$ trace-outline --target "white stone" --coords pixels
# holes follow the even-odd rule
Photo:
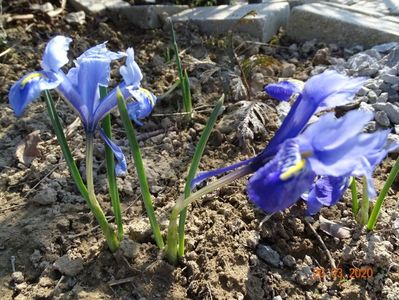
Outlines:
[[[184,5],[138,5],[126,7],[117,8],[120,13],[125,16],[130,23],[139,27],[143,29],[152,29],[162,27],[162,20],[173,15],[188,9],[188,6]],[[108,8],[112,11],[114,8]]]
[[[295,39],[304,41],[315,38],[328,43],[333,42],[346,47],[359,44],[369,47],[379,44],[399,40],[399,24],[374,17],[319,3],[314,3],[296,7],[292,10],[287,31],[288,36]]]
[[[234,32],[242,32],[247,33],[255,37],[264,42],[269,41],[278,31],[281,26],[286,27],[290,12],[290,8],[288,2],[270,2],[272,3],[241,5],[225,5],[210,7],[199,7],[184,11],[172,17],[173,23],[185,23],[190,22],[198,26],[203,33],[212,34],[220,34],[225,33],[234,28]],[[247,21],[239,23],[245,15],[249,15],[244,19]]]
[[[377,111],[374,116],[375,119],[378,124],[382,126],[386,127],[390,126],[390,121],[387,115],[384,111]]]

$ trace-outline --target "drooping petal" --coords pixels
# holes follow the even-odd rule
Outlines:
[[[108,138],[103,130],[101,128],[99,129],[100,135],[104,141],[110,148],[113,152],[116,159],[117,159],[117,163],[115,166],[115,172],[117,176],[121,176],[125,174],[127,171],[127,166],[126,159],[120,147],[116,145],[113,141]]]
[[[248,185],[248,193],[249,197],[254,203],[265,211],[271,213],[279,211],[289,207],[296,202],[303,193],[309,189],[316,175],[306,165],[299,152],[299,145],[293,140],[287,140],[273,159],[263,167],[259,168],[249,180]]]
[[[336,204],[342,197],[345,191],[348,187],[350,182],[350,176],[338,177],[326,176],[322,176],[313,184],[307,198],[307,202],[308,206],[307,213],[311,215],[315,214],[320,210],[322,206],[331,206]]]
[[[42,91],[56,88],[60,84],[62,80],[58,77],[54,76],[47,77],[46,72],[32,72],[19,79],[11,88],[9,94],[9,98],[10,104],[14,111],[17,117],[21,116],[26,106],[31,102],[37,99],[40,95]],[[49,75],[54,75],[50,73]]]
[[[138,119],[143,119],[150,115],[155,105],[157,100],[156,96],[149,91],[143,88],[133,89],[129,89],[130,95],[136,100],[127,104],[127,109],[130,117],[136,124],[141,126],[142,124]]]
[[[266,85],[264,89],[271,97],[277,100],[282,101],[289,101],[293,94],[294,94],[302,92],[304,85],[304,83],[298,80],[286,80],[288,81],[284,81],[276,83]]]
[[[135,62],[134,57],[134,53],[133,48],[128,48],[126,52],[128,56],[127,55],[126,63],[125,65],[120,67],[120,73],[125,81],[126,85],[131,86],[134,88],[138,88],[143,77],[143,76],[139,67],[137,63]]]
[[[68,63],[67,53],[69,49],[69,45],[72,41],[71,38],[59,35],[51,39],[47,44],[42,58],[41,67],[46,71],[58,72],[61,67]]]

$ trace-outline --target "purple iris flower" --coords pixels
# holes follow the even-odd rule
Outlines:
[[[397,148],[399,144],[392,144],[387,147],[387,138],[389,131],[381,131],[370,134],[362,133],[363,127],[373,118],[373,114],[361,111],[351,111],[340,119],[336,119],[333,113],[326,114],[315,123],[311,125],[298,136],[284,141],[276,155],[272,160],[256,171],[249,181],[248,186],[248,193],[251,200],[260,207],[270,213],[282,210],[290,206],[298,200],[303,193],[307,193],[308,213],[314,215],[323,205],[330,206],[336,203],[342,196],[349,184],[351,176],[359,177],[365,176],[368,183],[368,192],[370,199],[376,196],[372,180],[372,173],[374,169],[389,152]]]
[[[150,96],[154,105],[157,99],[148,91],[139,86],[143,76],[137,64],[134,60],[134,53],[131,47],[125,52],[110,52],[106,47],[106,43],[100,44],[87,50],[74,61],[75,65],[66,75],[61,68],[68,63],[67,53],[72,39],[64,36],[56,36],[48,42],[44,52],[41,64],[42,70],[29,73],[18,80],[11,88],[9,94],[9,101],[16,115],[20,117],[28,104],[37,99],[44,90],[55,89],[78,113],[82,121],[87,135],[93,135],[99,126],[99,122],[117,105],[116,88],[111,91],[106,97],[100,100],[99,87],[107,87],[109,82],[111,62],[127,56],[126,64],[119,69],[124,80],[119,86],[125,98],[134,97],[138,102],[147,101],[139,105],[147,107],[146,103]],[[127,168],[126,161],[121,149],[100,130],[100,136],[112,150],[117,160],[115,171],[119,175],[125,172]],[[137,123],[139,118],[145,118],[152,110],[147,109],[144,113],[136,107],[130,106],[129,114]]]
[[[267,146],[261,153],[254,157],[244,161],[219,169],[200,173],[192,182],[192,186],[196,185],[210,177],[219,175],[246,165],[254,172],[265,165],[270,159],[274,157],[284,141],[287,139],[295,137],[302,132],[305,127],[312,116],[317,112],[324,109],[330,109],[351,102],[354,96],[366,80],[364,77],[354,78],[350,78],[334,71],[326,71],[322,73],[314,76],[307,81],[303,88],[297,81],[286,81],[266,86],[265,89],[274,98],[281,101],[286,101],[295,93],[299,94],[291,109],[278,130]]]

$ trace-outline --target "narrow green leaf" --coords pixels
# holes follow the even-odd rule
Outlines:
[[[192,111],[192,102],[190,86],[189,79],[188,75],[186,70],[184,70],[184,83],[183,87],[184,91],[183,93],[183,97],[185,112],[191,113]]]
[[[355,217],[357,215],[359,208],[359,204],[357,192],[356,181],[354,177],[351,177],[351,181],[350,185],[351,189],[352,203],[352,211]]]
[[[115,217],[115,223],[117,224],[118,232],[118,239],[121,241],[123,238],[123,227],[120,202],[117,183],[115,171],[115,167],[114,156],[112,151],[110,147],[105,143],[105,150],[106,164],[108,184],[109,188],[109,192],[114,213]],[[111,117],[109,114],[102,120],[102,127],[106,136],[110,139],[112,139],[112,134]],[[99,87],[100,93],[100,98],[103,99],[107,94],[107,88],[101,86]]]
[[[191,193],[191,182],[194,178],[197,172],[199,165],[201,159],[206,145],[213,128],[216,122],[217,118],[221,111],[224,100],[224,93],[219,99],[210,116],[205,127],[195,151],[190,167],[185,185],[184,194],[184,198],[188,198]],[[184,254],[184,237],[185,223],[187,212],[187,208],[180,212],[179,225],[179,243],[178,254],[181,258]]]
[[[48,113],[60,146],[72,176],[82,196],[83,196],[90,208],[92,208],[89,199],[89,195],[86,187],[82,179],[79,171],[72,156],[71,152],[69,148],[58,116],[56,112],[55,105],[50,92],[46,89],[44,92]]]
[[[157,246],[161,249],[165,248],[164,247],[164,242],[160,230],[159,225],[156,219],[153,206],[152,199],[149,189],[144,167],[138,142],[134,128],[128,115],[125,100],[120,90],[118,88],[117,92],[118,108],[120,112],[121,118],[127,135],[134,160],[142,194],[145,208],[148,216]]]
[[[399,172],[399,156],[396,161],[389,174],[388,178],[383,187],[379,195],[373,208],[372,212],[368,221],[367,228],[369,231],[373,230],[376,224],[382,205],[389,190],[397,176]]]

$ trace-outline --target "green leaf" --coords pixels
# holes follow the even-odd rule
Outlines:
[[[191,193],[191,182],[195,177],[206,145],[213,128],[216,122],[217,118],[221,111],[224,100],[224,93],[218,101],[211,114],[203,131],[193,157],[188,174],[185,186],[184,193],[184,198],[188,198]],[[184,230],[186,217],[187,213],[187,208],[180,212],[179,225],[179,243],[178,254],[181,258],[184,254]]]
[[[118,232],[118,239],[121,241],[123,238],[123,225],[121,213],[121,208],[116,177],[115,170],[114,154],[109,146],[105,142],[105,150],[106,164],[108,184],[109,188],[109,192],[114,213],[115,217],[115,223],[117,224]],[[110,139],[112,139],[112,135],[111,116],[109,115],[105,116],[102,122],[102,127],[106,136]],[[100,93],[100,98],[103,99],[107,94],[107,88],[101,86],[99,87]]]
[[[159,225],[156,219],[153,206],[152,199],[149,188],[143,162],[136,134],[128,114],[126,106],[125,100],[121,92],[118,87],[117,94],[118,108],[120,112],[121,118],[127,135],[134,160],[139,181],[141,191],[143,198],[144,204],[151,226],[157,246],[161,249],[165,248],[164,247],[164,242],[160,230]]]

